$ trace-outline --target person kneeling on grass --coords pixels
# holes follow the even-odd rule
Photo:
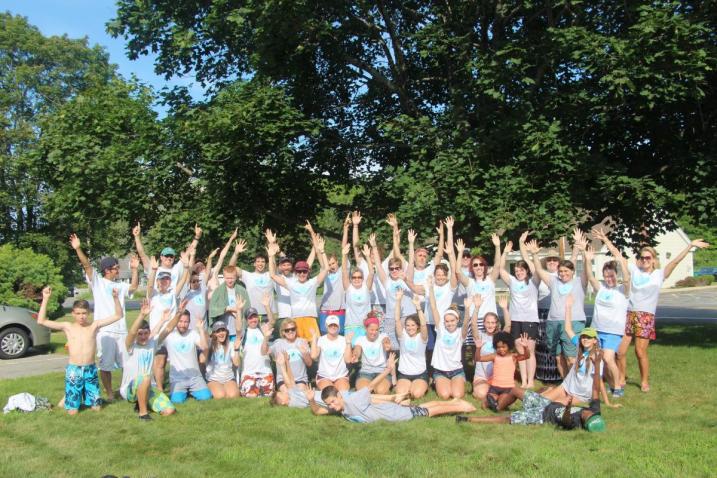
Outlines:
[[[53,330],[63,331],[67,338],[69,358],[65,378],[65,393],[64,406],[70,416],[77,414],[82,403],[96,411],[100,411],[100,392],[97,368],[94,362],[97,347],[96,338],[100,328],[113,323],[122,318],[123,314],[119,298],[118,289],[113,289],[112,294],[115,308],[114,315],[91,323],[89,319],[90,309],[89,303],[84,300],[77,300],[73,304],[71,313],[75,322],[54,322],[47,319],[47,305],[53,290],[48,286],[42,289],[42,301],[37,320],[38,324]]]
[[[186,401],[189,394],[197,400],[211,400],[212,395],[203,377],[199,368],[197,349],[208,350],[208,339],[206,330],[204,326],[198,327],[194,330],[189,331],[190,319],[190,313],[185,308],[188,300],[184,299],[177,310],[179,317],[178,321],[173,321],[176,326],[176,330],[170,325],[165,329],[168,333],[165,342],[170,364],[170,398],[173,403],[182,403]]]
[[[406,421],[418,417],[429,417],[457,413],[470,413],[476,410],[474,406],[464,400],[456,399],[449,401],[434,401],[423,403],[418,406],[403,405],[395,403],[376,400],[371,395],[371,390],[391,373],[395,365],[395,357],[392,353],[388,362],[388,367],[365,388],[353,393],[339,392],[335,387],[331,386],[322,390],[321,397],[331,412],[339,413],[349,421],[361,423],[369,423],[381,420],[392,421]],[[312,395],[307,394],[313,413],[318,414],[315,410],[315,402]]]
[[[601,379],[598,373],[593,378],[592,395],[588,407],[572,407],[572,396],[566,404],[555,402],[535,392],[517,387],[513,387],[511,394],[523,401],[522,410],[515,411],[506,416],[470,417],[460,415],[455,418],[457,423],[464,422],[493,424],[538,425],[546,423],[551,423],[567,430],[582,428],[590,432],[598,432],[606,430],[606,424],[600,410],[600,398]],[[591,357],[595,368],[598,369],[602,360],[602,351]]]
[[[124,399],[135,404],[139,419],[144,420],[151,420],[148,409],[165,416],[175,413],[176,409],[170,400],[163,392],[152,386],[152,372],[155,353],[162,342],[180,319],[180,313],[176,314],[163,331],[159,332],[169,322],[170,310],[166,308],[159,323],[151,331],[149,323],[144,319],[150,315],[151,308],[149,301],[145,300],[142,304],[139,314],[129,331],[126,340],[127,355],[123,372],[120,393]]]

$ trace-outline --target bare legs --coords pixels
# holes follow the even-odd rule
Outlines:
[[[521,388],[530,388],[534,387],[534,381],[537,365],[535,353],[536,341],[534,340],[529,340],[527,349],[530,351],[530,358],[519,362],[519,367],[521,379]],[[516,349],[521,354],[525,352],[524,347],[516,345]]]
[[[428,383],[422,379],[410,380],[404,379],[400,379],[397,384],[395,388],[395,394],[404,394],[408,396],[413,399],[417,399],[422,397],[426,394],[428,387]]]

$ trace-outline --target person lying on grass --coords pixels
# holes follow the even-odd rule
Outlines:
[[[170,309],[165,309],[159,322],[152,331],[146,318],[150,315],[151,309],[149,301],[145,299],[141,306],[140,312],[129,330],[126,340],[127,355],[125,362],[120,389],[121,396],[128,401],[135,404],[139,420],[150,420],[149,408],[162,415],[171,415],[176,411],[174,406],[167,396],[155,386],[152,386],[152,365],[154,361],[155,352],[171,330],[173,330],[182,315],[178,312],[170,322]],[[198,325],[203,325],[203,321],[198,321]]]
[[[395,364],[395,354],[390,354],[387,368],[365,388],[353,393],[339,392],[333,385],[322,389],[321,397],[331,412],[343,415],[349,421],[360,423],[369,423],[381,420],[392,421],[404,421],[419,417],[429,417],[457,413],[470,413],[476,410],[474,406],[464,400],[456,399],[449,401],[434,401],[423,403],[418,406],[403,405],[389,402],[381,402],[372,398],[371,390],[394,370]],[[315,414],[315,401],[312,394],[307,394],[307,398]]]
[[[311,390],[308,385],[295,382],[293,373],[290,364],[290,354],[285,351],[276,355],[276,362],[277,370],[284,378],[283,388],[276,391],[270,403],[271,405],[286,406],[296,408],[307,408],[311,406],[315,415],[324,415],[329,414],[328,408],[321,398],[321,390]],[[407,402],[407,394],[381,395],[372,393],[371,398],[378,402],[393,402],[398,403]],[[308,397],[312,396],[314,401],[313,405],[311,405]],[[349,394],[352,392],[344,392]]]
[[[42,291],[42,301],[37,319],[38,324],[53,330],[63,331],[66,335],[69,355],[65,378],[65,393],[64,406],[68,414],[73,415],[77,414],[82,404],[96,411],[100,411],[100,393],[97,369],[95,364],[96,346],[96,338],[100,328],[113,323],[122,318],[123,314],[119,298],[118,289],[113,289],[112,296],[114,301],[115,311],[113,315],[102,320],[90,321],[90,306],[86,300],[78,300],[73,303],[71,314],[75,322],[54,322],[47,319],[47,305],[52,293],[51,287],[47,286]]]
[[[536,425],[551,423],[564,429],[569,430],[582,428],[590,432],[598,432],[606,430],[606,423],[600,412],[600,398],[601,379],[599,374],[594,374],[592,384],[592,395],[588,407],[572,407],[573,397],[569,398],[566,404],[554,401],[530,390],[525,390],[519,387],[513,387],[511,394],[516,398],[522,400],[523,404],[522,409],[505,416],[471,417],[459,415],[455,418],[457,423],[463,422],[493,424]],[[593,362],[594,369],[599,369],[602,361],[602,352],[601,351],[585,359]]]

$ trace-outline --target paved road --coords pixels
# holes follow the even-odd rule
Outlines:
[[[710,287],[697,290],[670,290],[662,292],[656,315],[659,321],[689,324],[717,323],[717,287]],[[41,374],[63,370],[67,362],[67,356],[60,354],[48,354],[36,351],[34,355],[20,359],[0,361],[0,379],[4,379]],[[139,309],[139,301],[128,301],[126,305],[129,310]],[[592,316],[592,306],[588,305],[586,309],[587,316]],[[69,307],[73,299],[69,299]]]

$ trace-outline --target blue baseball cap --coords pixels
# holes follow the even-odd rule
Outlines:
[[[171,247],[164,247],[161,252],[161,256],[176,256],[176,251]]]

